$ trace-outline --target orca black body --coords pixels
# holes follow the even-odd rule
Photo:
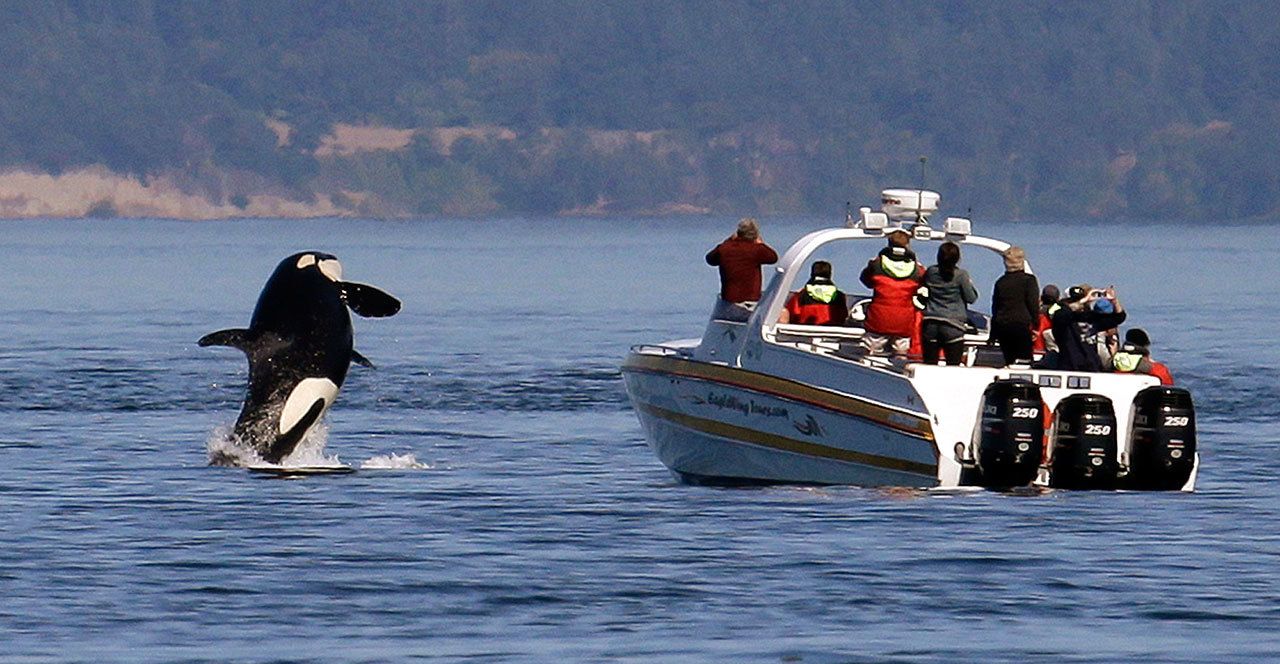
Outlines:
[[[247,394],[233,433],[240,443],[254,448],[265,462],[277,463],[290,454],[334,402],[352,360],[366,366],[373,366],[353,348],[352,326],[348,308],[365,317],[388,317],[400,311],[400,301],[375,287],[342,281],[341,265],[333,255],[316,252],[301,252],[282,260],[263,288],[247,329],[231,329],[210,333],[199,340],[199,346],[227,346],[241,349],[249,359],[249,376]]]

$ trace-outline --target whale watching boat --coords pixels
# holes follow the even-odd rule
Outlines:
[[[924,189],[893,189],[882,192],[882,210],[846,214],[846,225],[808,233],[786,251],[747,321],[711,318],[700,338],[633,346],[622,367],[626,389],[649,443],[661,462],[685,482],[729,485],[782,483],[953,488],[967,486],[1006,489],[1023,486],[1091,489],[1194,490],[1198,464],[1194,407],[1189,392],[1144,374],[1074,372],[1004,364],[1000,350],[988,341],[989,318],[972,310],[962,366],[942,366],[866,354],[860,342],[868,295],[850,295],[847,325],[816,326],[779,323],[789,292],[804,285],[812,259],[850,245],[865,259],[877,251],[891,230],[907,230],[916,245],[948,241],[1001,254],[1010,244],[973,234],[970,219],[950,216],[936,229],[928,223],[941,197]]]

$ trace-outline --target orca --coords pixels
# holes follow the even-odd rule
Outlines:
[[[310,250],[287,257],[277,267],[261,290],[248,328],[226,329],[207,334],[198,341],[199,346],[228,346],[245,352],[249,365],[247,393],[232,434],[241,445],[252,447],[265,462],[277,464],[292,452],[333,405],[352,361],[371,368],[373,364],[354,349],[352,326],[348,308],[363,317],[386,317],[396,314],[402,305],[398,299],[375,287],[342,280],[342,266],[335,256]]]

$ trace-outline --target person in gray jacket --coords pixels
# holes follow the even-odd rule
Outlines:
[[[924,363],[936,365],[940,351],[948,365],[958,365],[962,363],[964,347],[963,339],[968,322],[967,305],[974,303],[979,295],[968,272],[958,267],[960,260],[960,248],[955,242],[945,242],[938,248],[937,263],[926,270],[919,299],[923,307],[921,338]]]

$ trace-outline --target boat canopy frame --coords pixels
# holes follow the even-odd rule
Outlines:
[[[911,234],[913,240],[925,242],[951,241],[958,244],[983,248],[1000,255],[1013,245],[1002,240],[965,233],[950,233],[917,223],[913,227],[903,224],[880,229],[852,228],[828,228],[810,232],[794,243],[783,255],[774,269],[775,274],[762,294],[760,302],[762,306],[757,306],[748,323],[750,335],[755,338],[766,339],[766,329],[772,330],[777,323],[787,298],[792,291],[808,279],[803,273],[802,267],[818,249],[832,243],[848,241],[884,240],[893,232],[902,231]],[[1034,274],[1028,261],[1024,270],[1030,274]]]

